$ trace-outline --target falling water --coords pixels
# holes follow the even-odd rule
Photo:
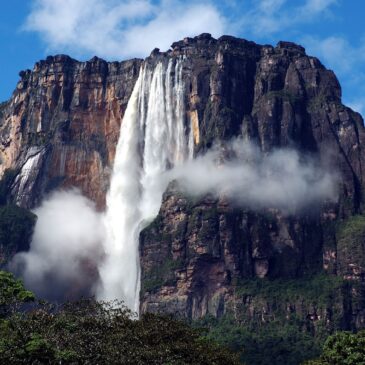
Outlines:
[[[148,64],[142,66],[138,78],[127,107],[121,128],[116,153],[110,187],[107,197],[107,210],[105,218],[107,237],[105,244],[106,258],[99,270],[101,281],[97,294],[98,298],[106,300],[122,299],[129,308],[137,312],[139,307],[140,269],[138,245],[140,232],[158,213],[166,183],[162,177],[164,172],[192,157],[191,137],[192,131],[189,127],[189,137],[186,128],[184,104],[183,58],[169,60],[167,64],[160,62],[152,69]]]

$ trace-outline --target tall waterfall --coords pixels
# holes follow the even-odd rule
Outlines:
[[[168,62],[159,62],[153,69],[147,64],[143,65],[129,101],[121,127],[110,186],[107,196],[107,209],[105,219],[107,238],[105,245],[106,258],[99,270],[101,282],[97,292],[97,298],[105,300],[122,299],[129,308],[137,312],[139,307],[140,274],[139,251],[139,232],[157,215],[167,183],[163,178],[164,172],[192,157],[192,132],[190,127],[187,131],[184,105],[183,58],[171,59]]]

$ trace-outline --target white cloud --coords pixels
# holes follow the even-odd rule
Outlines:
[[[361,98],[356,98],[347,102],[346,104],[352,109],[356,111],[362,115],[363,116],[365,116],[365,97]]]
[[[262,0],[258,2],[258,9],[263,12],[266,13],[272,14],[273,13],[280,9],[285,4],[287,0]]]
[[[344,73],[353,72],[353,67],[365,61],[365,41],[357,47],[352,46],[345,38],[338,36],[332,36],[322,39],[320,38],[307,36],[302,39],[302,43],[306,46],[308,52],[317,56],[329,67],[339,72]]]
[[[34,211],[38,217],[29,252],[15,254],[10,266],[11,269],[22,276],[27,287],[34,291],[37,295],[51,299],[63,299],[83,295],[90,295],[93,291],[93,287],[98,279],[97,264],[102,260],[103,252],[102,245],[105,236],[102,215],[95,210],[94,204],[75,190],[55,192]]]
[[[292,29],[298,25],[312,22],[320,18],[331,14],[331,7],[337,3],[337,0],[307,0],[300,3],[296,2],[294,6],[292,1],[284,0],[260,0],[251,2],[249,9],[239,22],[238,26],[247,33],[251,33],[255,36],[262,37],[285,31],[287,29]]]
[[[274,208],[288,214],[298,213],[303,209],[310,209],[326,200],[335,201],[338,195],[338,174],[331,167],[327,156],[322,156],[322,162],[304,158],[294,149],[278,149],[267,155],[263,154],[257,146],[237,138],[222,149],[215,147],[203,155],[167,172],[168,180],[175,179],[180,183],[180,187],[192,195],[203,195],[209,193],[219,196],[224,195],[236,204],[258,210],[265,208]],[[230,160],[223,163],[221,158],[225,155],[231,156]]]
[[[219,12],[216,7],[209,3],[196,3],[192,1],[168,0],[162,0],[156,4],[149,0],[126,0],[122,1],[110,0],[34,0],[33,7],[24,26],[25,30],[38,32],[45,42],[50,52],[70,52],[79,56],[95,54],[108,59],[120,59],[148,55],[151,50],[156,47],[167,50],[173,41],[179,40],[186,36],[193,36],[205,32],[209,32],[218,37],[223,34],[227,24],[225,19]]]
[[[361,39],[356,45],[340,35],[332,35],[328,37],[319,37],[309,25],[316,21],[320,22],[323,29],[326,20],[339,20],[338,16],[334,10],[341,5],[341,0],[299,0],[295,1],[289,0],[248,0],[244,3],[246,11],[239,14],[239,18],[234,25],[234,29],[249,38],[261,39],[272,44],[274,36],[295,41],[305,46],[307,53],[318,57],[328,68],[333,69],[340,81],[344,91],[344,101],[355,110],[363,114],[365,113],[364,101],[365,89],[365,38]],[[242,2],[231,0],[238,6]]]
[[[352,90],[350,95],[344,95],[345,103],[349,105],[354,110],[363,115],[365,114],[365,98],[362,96],[365,95],[365,74],[364,70],[365,56],[365,42],[364,38],[356,47],[345,38],[341,36],[333,36],[322,38],[308,36],[301,39],[301,42],[305,47],[308,53],[316,56],[329,68],[335,71],[336,75],[341,79],[342,85],[348,90]]]
[[[205,5],[195,5],[186,7],[179,2],[173,7],[166,6],[156,17],[146,24],[135,26],[129,29],[125,37],[126,46],[130,54],[137,54],[141,47],[146,50],[151,50],[151,45],[156,45],[163,50],[168,49],[172,42],[181,39],[186,36],[194,36],[204,32],[209,32],[216,36],[221,36],[224,32],[224,26],[225,20],[217,11],[214,7]]]
[[[307,0],[305,4],[302,6],[301,11],[305,14],[311,15],[313,14],[317,14],[328,11],[329,7],[335,4],[337,4],[337,0]]]

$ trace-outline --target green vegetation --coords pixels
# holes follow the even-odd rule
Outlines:
[[[16,252],[28,250],[35,223],[36,223],[36,215],[27,210],[8,203],[11,187],[17,174],[16,170],[7,169],[5,172],[0,182],[0,267],[4,266],[7,262]]]
[[[297,365],[306,360],[320,355],[320,342],[304,331],[292,324],[287,324],[277,321],[272,322],[260,327],[243,325],[230,315],[226,315],[222,318],[218,319],[207,317],[195,323],[196,326],[208,328],[207,338],[231,349],[231,350],[239,353],[241,357],[241,361],[251,365]]]
[[[0,266],[6,264],[7,260],[17,252],[21,251],[28,250],[31,238],[36,220],[36,216],[34,214],[27,210],[14,205],[7,205],[3,206],[0,206]]]
[[[294,279],[251,279],[239,281],[235,286],[235,302],[222,318],[217,319],[208,316],[194,323],[197,327],[206,327],[208,331],[207,338],[215,341],[241,354],[241,360],[250,365],[297,365],[302,362],[319,356],[322,346],[328,335],[343,325],[342,320],[344,302],[348,299],[346,294],[349,289],[349,283],[338,277],[322,274]]]
[[[34,300],[35,298],[33,294],[25,289],[21,280],[18,280],[14,278],[13,274],[4,271],[0,271],[0,319],[5,317],[9,315],[13,305],[18,304],[29,302]]]
[[[174,273],[175,270],[183,267],[184,262],[181,260],[177,260],[169,259],[165,261],[160,265],[152,268],[152,269],[145,273],[145,277],[142,281],[141,296],[146,292],[153,292],[158,289],[165,285],[173,284],[176,279]]]
[[[120,303],[100,303],[93,300],[84,300],[58,306],[36,302],[26,310],[18,311],[10,311],[11,306],[28,302],[34,301],[34,295],[25,289],[21,282],[8,273],[0,271],[0,363],[17,364],[23,363],[36,364],[164,364],[178,365],[189,364],[239,364],[240,360],[252,365],[258,364],[267,365],[295,365],[303,362],[307,365],[358,365],[365,364],[365,331],[354,334],[347,332],[339,332],[325,340],[321,356],[321,343],[306,332],[298,330],[293,324],[279,325],[275,322],[269,323],[263,328],[252,328],[238,323],[236,318],[226,315],[220,319],[206,317],[195,324],[195,328],[169,317],[145,314],[138,320],[133,319],[133,314]],[[210,330],[204,334],[197,327],[204,327]],[[228,347],[237,352],[237,356],[225,348]]]
[[[344,280],[339,277],[323,274],[313,275],[315,276],[292,279],[277,279],[273,280],[267,279],[251,279],[239,281],[236,287],[236,295],[239,297],[249,297],[262,298],[269,301],[279,303],[294,302],[298,300],[302,301],[307,304],[325,305],[330,304],[334,296],[340,292],[344,284]]]
[[[339,261],[339,269],[342,274],[350,274],[352,273],[349,268],[350,266],[360,268],[364,266],[365,260],[365,216],[361,215],[356,215],[351,217],[338,226],[336,235],[337,239],[337,249]]]
[[[348,332],[339,332],[329,337],[325,342],[322,354],[319,359],[306,362],[305,365],[365,365],[365,331],[362,331],[356,334]]]
[[[361,215],[356,215],[351,217],[338,226],[337,233],[338,239],[352,239],[352,241],[356,244],[359,237],[360,236],[362,236],[365,232],[365,216]],[[356,245],[354,246],[356,249]]]
[[[313,336],[303,328],[298,327],[300,319],[292,320],[286,323],[277,318],[262,326],[246,325],[240,322],[240,317],[227,314],[219,319],[208,316],[194,323],[194,327],[168,317],[150,314],[143,315],[137,321],[134,315],[119,302],[101,303],[91,299],[57,306],[42,302],[35,301],[33,294],[25,289],[20,281],[15,279],[12,274],[0,271],[0,363],[9,364],[130,364],[183,365],[188,364],[213,365],[246,363],[252,365],[297,365],[304,362],[305,365],[358,365],[365,364],[365,331],[355,334],[348,332],[339,332],[327,338],[321,351],[323,341]],[[311,283],[316,287],[331,287],[327,278],[319,277],[311,280],[306,284],[308,289]],[[269,288],[266,282],[263,286],[263,296],[267,295]],[[257,290],[257,286],[247,288],[245,293],[252,293]],[[25,308],[24,303],[34,302]]]
[[[239,358],[222,347],[203,337],[200,331],[190,327],[186,324],[166,317],[149,314],[143,315],[139,320],[135,320],[131,312],[120,303],[100,303],[90,299],[58,306],[36,302],[30,307],[14,313],[0,319],[0,364],[7,364],[115,364],[168,364],[172,365],[195,364],[210,365],[239,364]],[[0,302],[32,300],[32,295],[23,288],[20,283],[6,273],[0,273],[0,283],[5,283],[5,290],[0,290]]]

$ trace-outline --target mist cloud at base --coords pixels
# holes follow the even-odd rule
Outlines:
[[[104,237],[104,229],[101,214],[96,211],[93,203],[76,190],[56,192],[44,201],[34,212],[38,217],[33,236],[30,251],[25,253],[17,253],[10,264],[10,269],[22,277],[27,288],[33,290],[38,296],[53,300],[78,297],[82,295],[91,295],[93,287],[98,279],[97,268],[102,257],[102,248]]]
[[[165,181],[176,179],[182,191],[190,195],[197,196],[210,193],[218,197],[223,195],[239,206],[257,210],[265,208],[272,208],[281,210],[285,214],[295,214],[314,205],[319,206],[325,201],[335,201],[338,196],[338,188],[339,176],[337,172],[330,168],[331,163],[327,157],[317,155],[317,159],[302,156],[294,149],[283,148],[274,150],[268,154],[264,154],[256,144],[245,142],[241,139],[237,139],[222,147],[216,146],[206,153],[168,172]]]

